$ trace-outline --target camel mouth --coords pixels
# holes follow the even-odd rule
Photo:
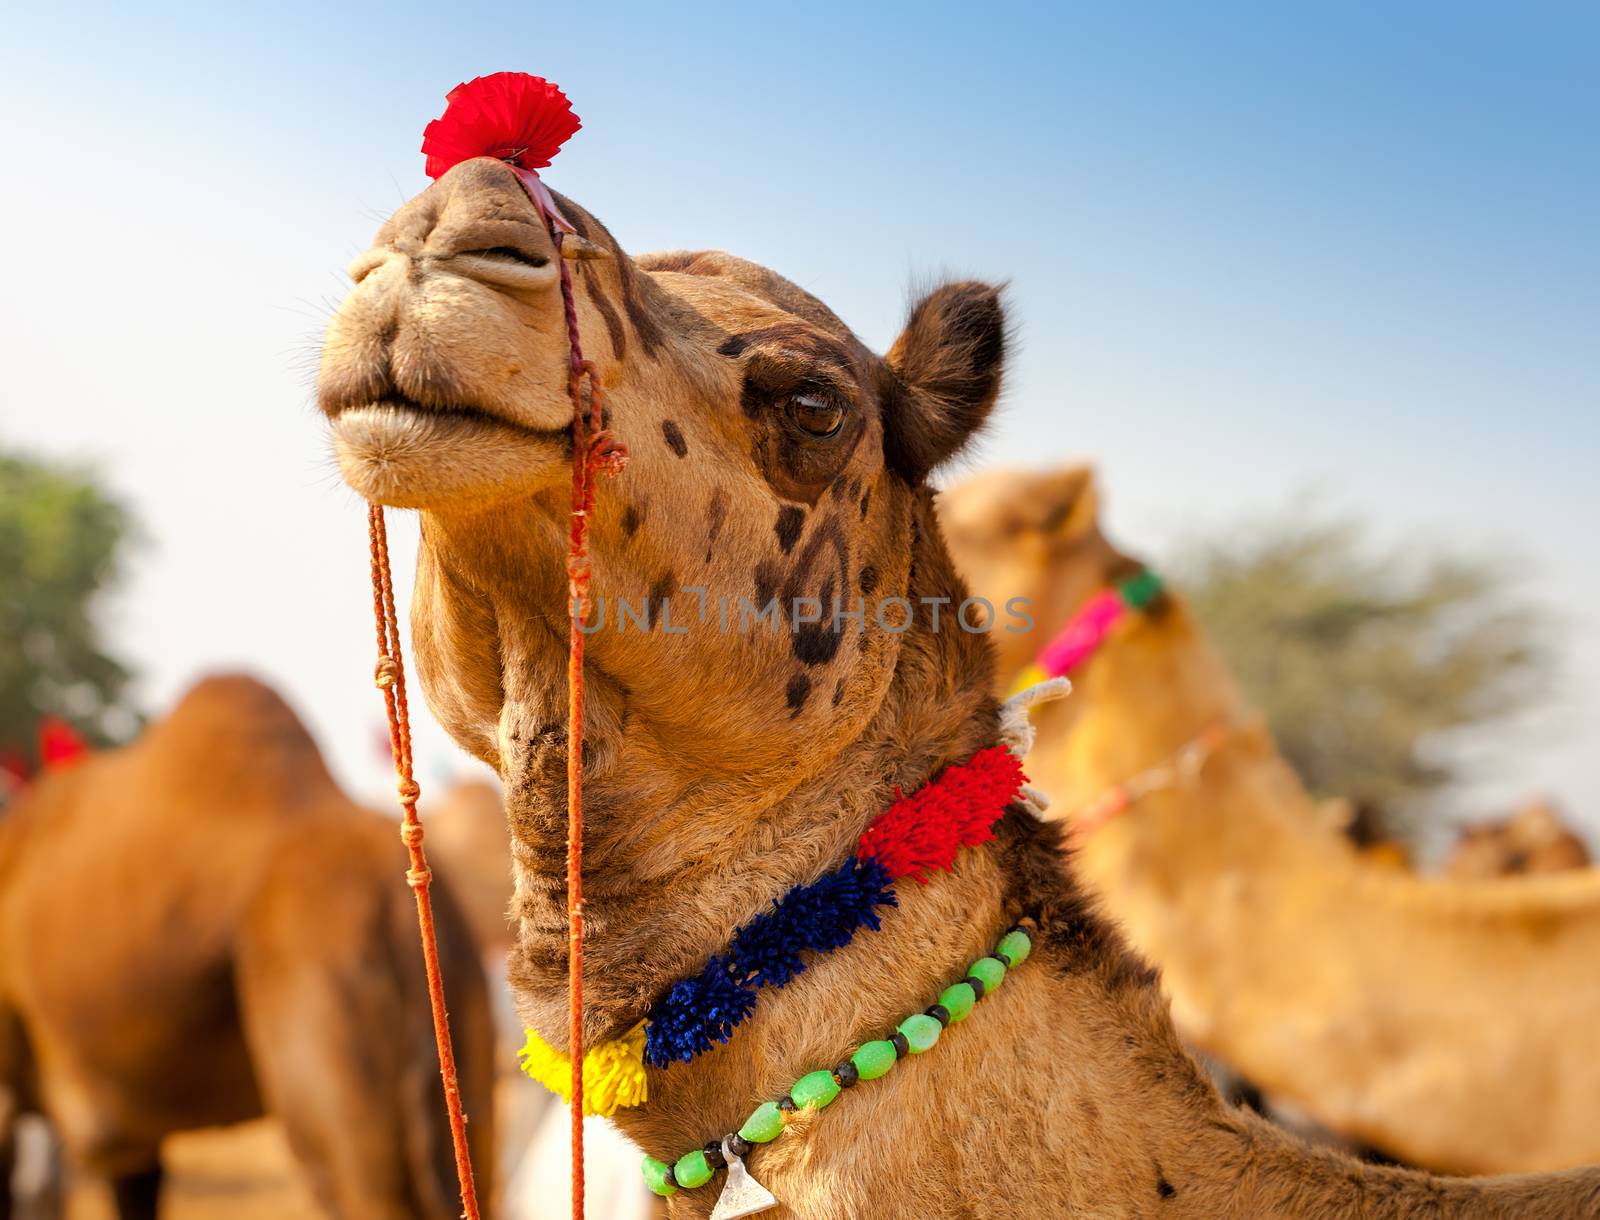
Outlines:
[[[537,491],[569,463],[571,447],[570,425],[538,430],[474,406],[454,405],[439,408],[394,395],[369,403],[344,407],[330,417],[335,454],[344,480],[367,499],[393,507],[427,508],[494,499]]]
[[[453,425],[477,425],[504,430],[522,437],[543,442],[565,442],[570,449],[571,425],[569,420],[551,427],[543,428],[512,420],[478,405],[467,403],[427,404],[401,394],[391,393],[371,402],[353,404],[339,408],[332,417],[336,421],[352,411],[384,413],[397,423],[409,417],[423,417],[437,420],[447,428]]]

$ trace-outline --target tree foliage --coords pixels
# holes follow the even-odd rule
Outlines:
[[[63,717],[91,740],[103,742],[126,736],[139,721],[128,699],[129,669],[105,648],[96,614],[98,597],[119,575],[119,557],[133,527],[127,508],[100,488],[91,471],[43,462],[18,453],[0,450],[0,749],[18,752],[32,761],[38,724],[47,716]]]
[[[1179,565],[1183,586],[1202,624],[1232,668],[1250,701],[1262,711],[1283,752],[1313,792],[1376,806],[1400,829],[1413,824],[1420,802],[1457,778],[1450,752],[1440,748],[1446,734],[1501,719],[1527,706],[1542,693],[1548,666],[1544,615],[1512,598],[1507,568],[1493,559],[1375,548],[1358,522],[1287,513],[1268,525],[1197,545]]]

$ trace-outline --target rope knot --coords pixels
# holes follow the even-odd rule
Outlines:
[[[619,475],[625,467],[629,456],[627,448],[607,429],[595,435],[590,442],[588,461],[593,470],[611,476]]]
[[[603,399],[598,373],[592,361],[575,359],[570,367],[568,389],[576,413],[582,418],[586,407],[595,420],[600,420],[600,409]],[[583,384],[586,380],[588,384],[587,404],[584,401]]]
[[[409,847],[421,842],[423,838],[423,827],[420,822],[408,821],[402,823],[400,830],[400,836],[405,844]]]
[[[425,889],[429,886],[432,876],[431,869],[424,867],[419,869],[408,869],[406,875],[408,885],[414,889]]]
[[[397,784],[397,791],[401,800],[408,804],[414,804],[420,796],[420,786],[411,777],[402,777]],[[417,824],[417,830],[421,829],[420,824]]]
[[[385,655],[380,657],[375,667],[374,678],[375,685],[380,689],[388,689],[394,686],[400,677],[399,663],[393,656]]]

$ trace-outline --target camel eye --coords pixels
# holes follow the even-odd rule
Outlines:
[[[844,415],[843,408],[823,398],[811,395],[801,394],[790,398],[786,408],[788,416],[802,430],[808,434],[820,438],[830,437],[839,431]]]

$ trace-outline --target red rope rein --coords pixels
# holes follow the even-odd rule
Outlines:
[[[604,430],[603,395],[597,371],[583,356],[570,267],[561,250],[566,225],[534,174],[518,173],[556,246],[563,308],[570,353],[567,391],[573,407],[571,512],[566,566],[568,582],[567,900],[569,920],[569,1023],[572,1215],[583,1220],[585,1187],[583,1145],[583,993],[584,903],[582,889],[583,813],[584,635],[579,626],[588,613],[591,572],[588,537],[597,473],[620,471],[627,452]],[[465,1220],[480,1220],[445,1003],[429,889],[430,875],[422,849],[423,830],[415,809],[420,790],[413,776],[411,737],[383,509],[371,503],[368,513],[379,658],[376,681],[384,694],[404,820],[401,833],[411,857],[407,878],[415,893],[435,1032]]]
[[[591,575],[588,534],[595,499],[596,477],[601,472],[616,474],[626,462],[626,451],[604,428],[603,395],[596,367],[583,357],[569,261],[560,256],[564,235],[546,214],[546,222],[557,247],[563,305],[570,350],[568,392],[573,408],[572,435],[572,491],[567,565],[569,626],[567,779],[568,793],[567,888],[569,920],[569,1025],[572,1216],[577,1220],[584,1216],[583,1079],[584,1040],[582,976],[585,925],[582,886],[583,816],[584,639],[580,624],[588,616]],[[587,387],[587,416],[583,397]]]
[[[591,573],[588,550],[589,515],[593,507],[595,460],[589,434],[599,435],[601,416],[601,394],[594,367],[583,359],[569,267],[561,252],[561,234],[550,226],[557,249],[563,303],[570,348],[568,391],[573,407],[572,434],[572,492],[567,563],[569,636],[568,683],[567,798],[568,805],[567,882],[569,957],[568,986],[569,1011],[571,1196],[573,1220],[583,1220],[585,1184],[583,1115],[583,1009],[582,976],[584,937],[584,914],[582,888],[584,683],[583,679],[584,637],[578,625],[587,612]],[[588,380],[591,417],[586,420],[581,397],[582,382]]]
[[[430,1005],[464,1217],[468,1220],[479,1220],[480,1215],[466,1131],[467,1117],[462,1105],[440,966],[430,891],[431,875],[422,845],[424,833],[415,807],[421,791],[414,778],[408,707],[384,516],[382,506],[370,503],[368,513],[373,599],[379,657],[374,680],[383,693],[403,815],[401,835],[410,856],[407,880],[415,896]]]

